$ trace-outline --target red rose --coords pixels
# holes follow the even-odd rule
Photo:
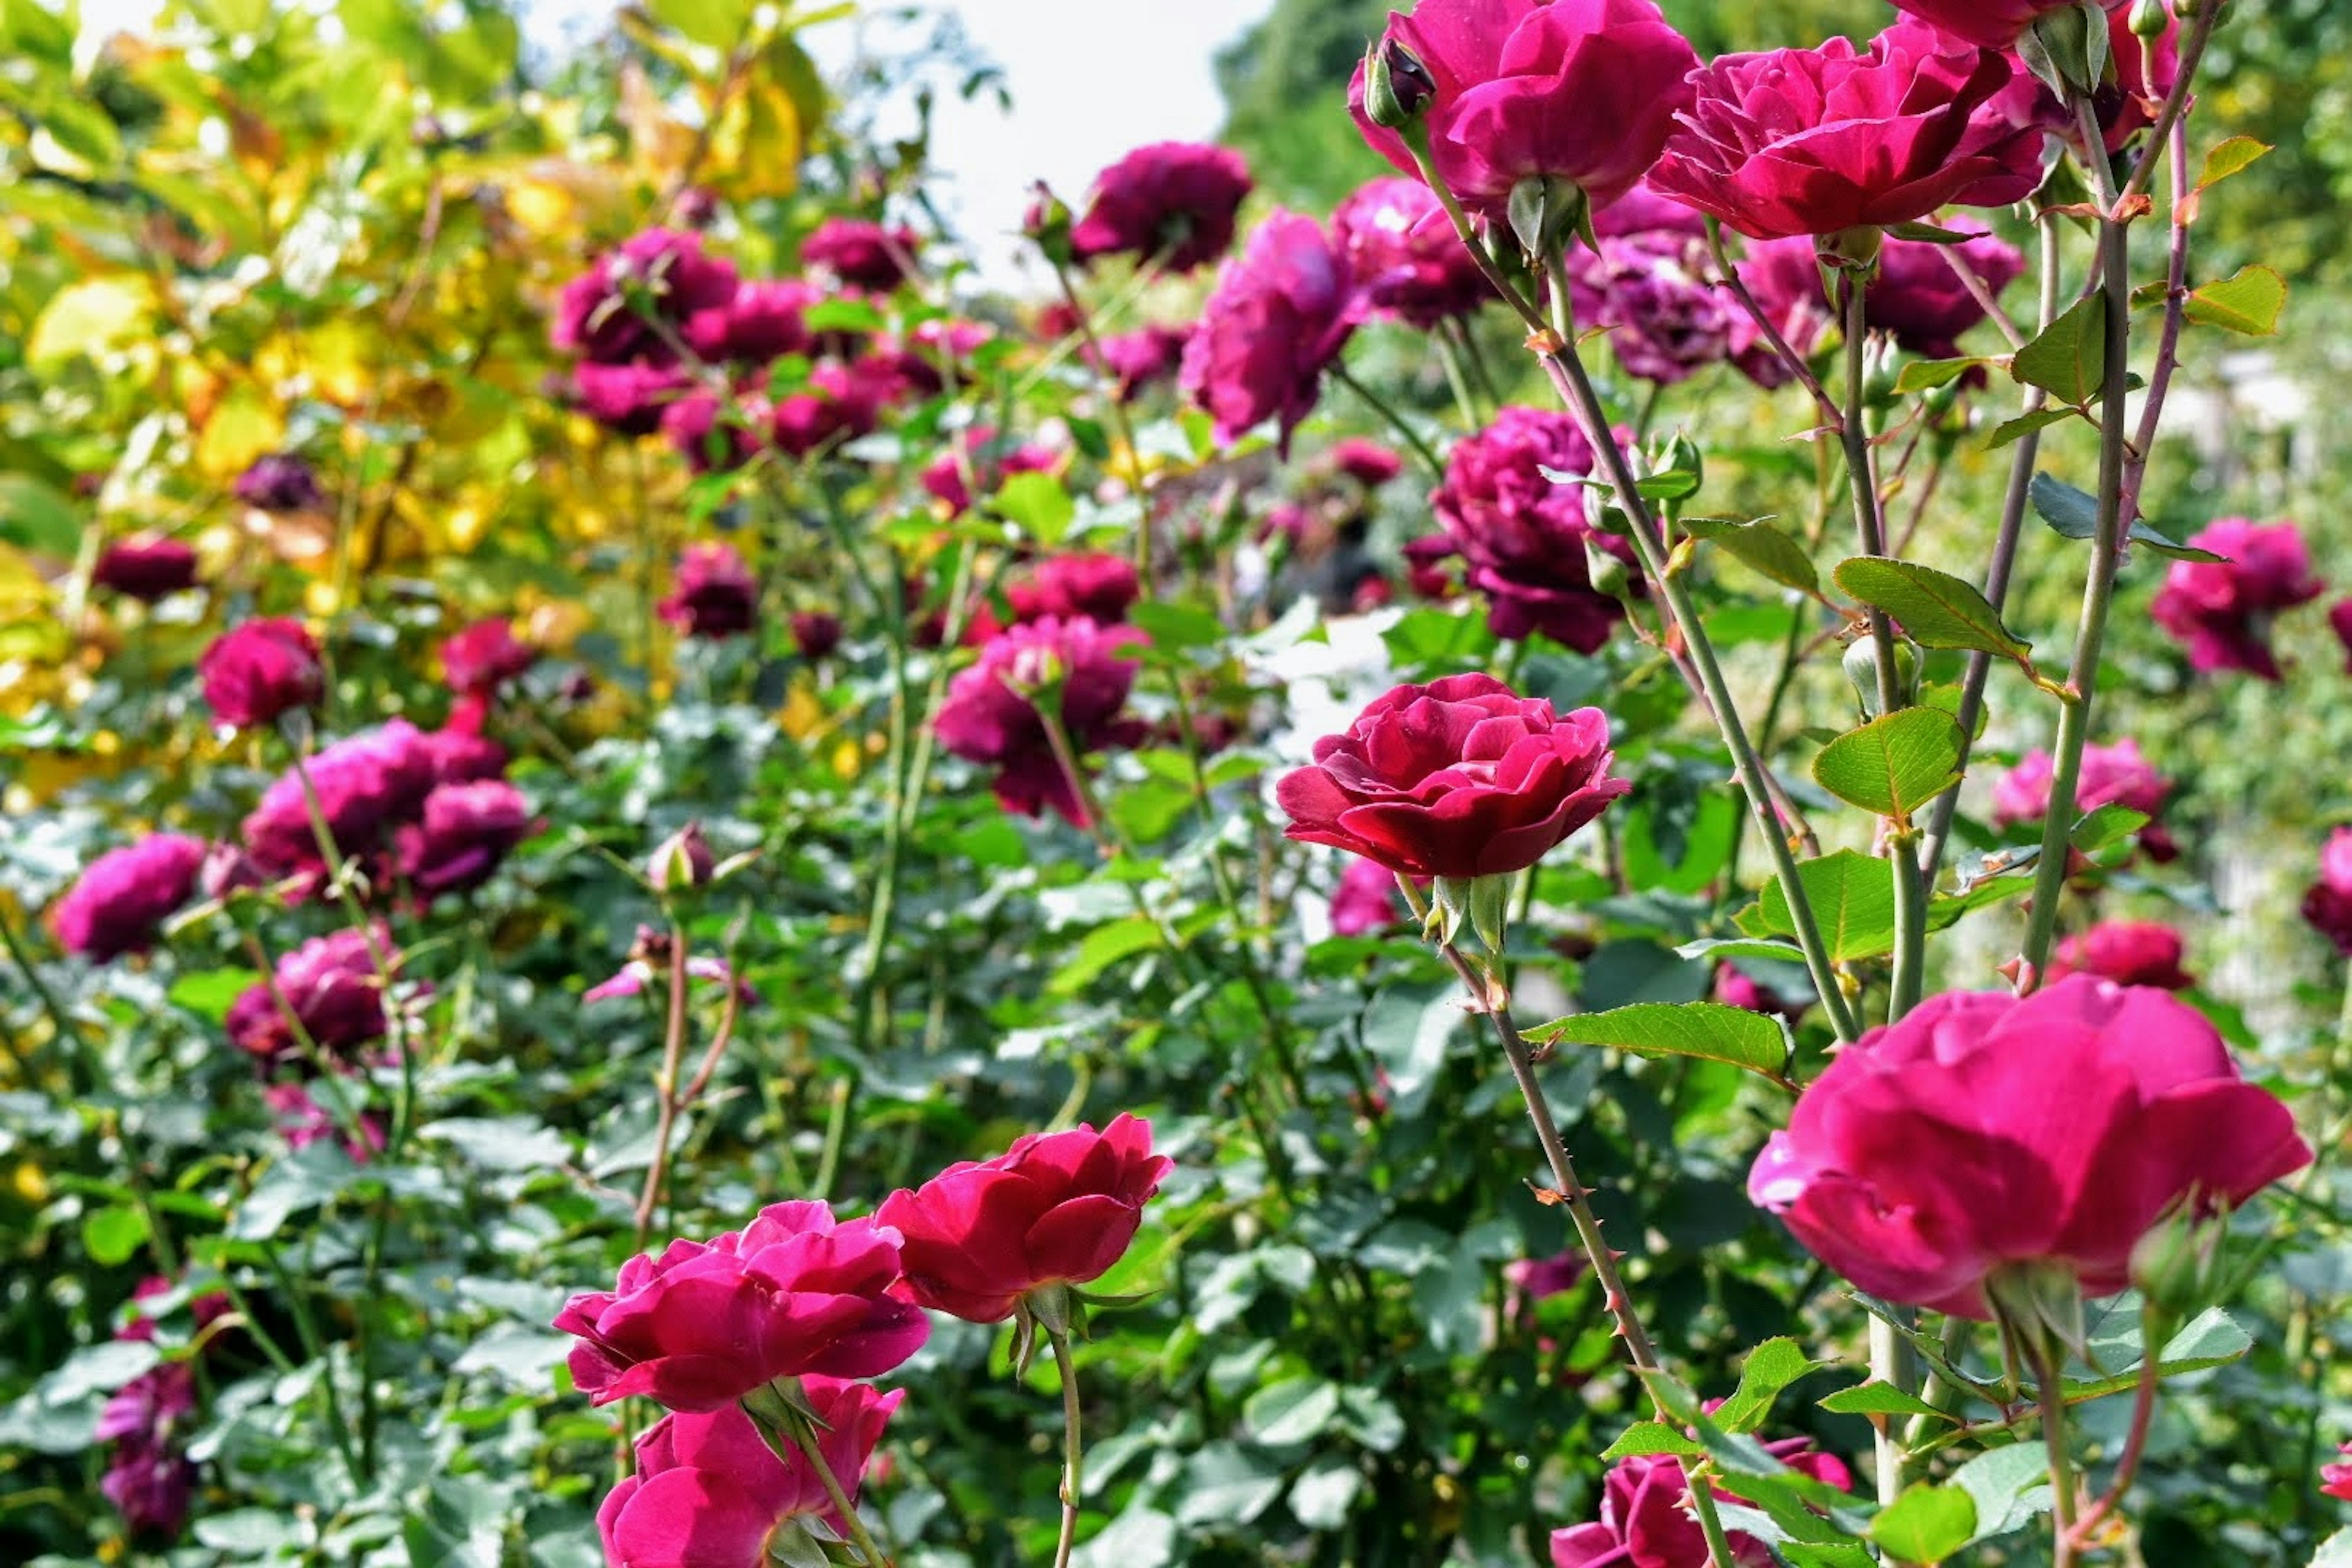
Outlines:
[[[1891,0],[1896,9],[1916,17],[1954,38],[1992,49],[2009,50],[2032,25],[2047,15],[2074,8],[2079,0]],[[2110,10],[2124,10],[2126,0],[2105,0]]]
[[[901,226],[887,226],[871,221],[837,216],[825,219],[803,240],[800,258],[804,265],[824,270],[854,288],[887,291],[914,274],[920,241],[913,230]]]
[[[1277,785],[1277,801],[1293,820],[1288,837],[1341,847],[1404,875],[1467,879],[1514,872],[1534,864],[1632,786],[1607,774],[1612,760],[1605,715],[1591,707],[1558,716],[1548,700],[1522,699],[1501,682],[1481,673],[1393,689],[1369,706],[1346,733],[1317,741],[1314,764],[1289,773]]]
[[[1007,602],[1015,622],[1030,622],[1050,617],[1083,616],[1105,626],[1123,622],[1141,591],[1136,568],[1126,557],[1104,552],[1076,552],[1045,557],[1006,586]]]
[[[667,364],[677,357],[671,338],[698,312],[724,308],[735,297],[740,278],[730,262],[705,255],[700,235],[657,228],[644,231],[598,258],[587,272],[562,289],[551,330],[553,344],[587,361],[614,366],[636,358]]]
[[[1066,1132],[1024,1136],[995,1160],[953,1165],[916,1190],[893,1193],[877,1211],[877,1222],[899,1231],[904,1278],[898,1293],[928,1308],[976,1322],[996,1322],[1013,1316],[1024,1295],[1043,1286],[1091,1282],[1116,1263],[1134,1239],[1144,1203],[1156,1192],[1173,1163],[1151,1152],[1150,1122],[1122,1113],[1099,1133],[1086,1123]]]
[[[150,604],[197,585],[198,555],[193,548],[175,539],[142,535],[110,544],[100,555],[93,570],[92,584]]]
[[[2274,683],[2284,678],[2268,636],[2273,615],[2319,597],[2326,584],[2314,574],[2309,549],[2295,523],[2258,524],[2243,518],[2224,518],[2199,532],[2188,542],[2226,558],[2220,562],[2174,561],[2150,608],[2155,621],[2185,644],[2192,668],[2202,672],[2241,670]]]
[[[2061,941],[2045,979],[2053,982],[2074,973],[2084,973],[2121,984],[2182,990],[2194,985],[2194,979],[2181,967],[2185,943],[2179,930],[2156,921],[2106,921]]]
[[[440,651],[446,683],[459,695],[488,697],[529,669],[540,656],[537,647],[515,637],[509,623],[500,618],[477,622],[441,643]]]
[[[193,895],[208,851],[202,841],[183,834],[158,833],[97,857],[56,904],[51,920],[59,945],[99,963],[149,947],[164,920]]]
[[[2028,195],[2040,181],[2042,136],[2035,129],[1971,122],[1973,111],[2012,81],[2015,67],[1999,53],[1956,45],[1948,52],[1929,52],[1937,39],[1912,30],[1881,36],[1864,52],[1837,37],[1817,48],[1723,57],[1698,73],[1696,105],[1684,116],[1649,178],[1656,188],[1755,238],[1834,235],[1850,228],[1887,226],[1925,217],[1948,202],[2002,205]]]
[[[323,694],[325,672],[318,647],[300,623],[286,618],[264,618],[245,622],[215,639],[199,658],[198,672],[204,696],[220,723],[237,728],[266,726],[286,712],[316,705]]]
[[[1334,215],[1333,225],[1376,316],[1399,320],[1426,330],[1448,319],[1471,315],[1495,295],[1492,287],[1453,226],[1436,195],[1417,180],[1386,177],[1369,182],[1341,203]]]
[[[693,385],[682,372],[667,364],[628,363],[614,364],[584,360],[572,368],[571,389],[576,406],[596,423],[618,434],[634,437],[650,434],[659,428],[669,405]]]
[[[795,649],[803,659],[814,661],[826,658],[839,646],[844,635],[844,626],[838,616],[820,610],[793,613],[789,625]]]
[[[295,1055],[301,1039],[285,1016],[289,1009],[312,1044],[326,1053],[347,1057],[361,1046],[383,1037],[388,1031],[383,981],[366,934],[349,927],[307,941],[278,957],[274,965],[274,981],[259,981],[239,994],[223,1020],[231,1043],[267,1064]],[[378,924],[374,935],[388,965],[396,968],[400,958],[386,929]]]
[[[672,591],[657,606],[659,615],[686,637],[710,639],[725,638],[751,632],[759,624],[759,591],[757,580],[739,552],[728,543],[712,542],[689,545],[680,557]]]
[[[1283,442],[1316,405],[1324,371],[1337,360],[1358,323],[1361,302],[1347,257],[1311,218],[1277,208],[1253,235],[1244,253],[1226,264],[1183,353],[1181,377],[1188,399],[1213,415],[1217,439],[1229,445],[1268,418],[1278,420]]]
[[[1188,333],[1184,329],[1153,325],[1098,340],[1099,354],[1087,354],[1097,369],[1117,381],[1117,395],[1121,403],[1132,402],[1145,388],[1178,374]]]
[[[1500,220],[1514,185],[1529,177],[1569,182],[1580,189],[1594,208],[1607,205],[1643,179],[1691,94],[1685,79],[1699,63],[1692,47],[1650,0],[1423,0],[1410,16],[1391,14],[1386,37],[1419,58],[1436,86],[1424,120],[1435,174],[1465,205]],[[1361,68],[1350,86],[1350,107],[1368,142],[1407,174],[1419,170],[1397,132],[1372,125],[1365,110]]]
[[[397,839],[401,872],[425,898],[473,889],[488,879],[509,852],[538,828],[520,793],[502,778],[440,784],[424,800],[421,822],[402,827]]]
[[[763,365],[782,355],[809,353],[813,342],[804,320],[805,308],[824,298],[816,288],[801,279],[774,279],[746,283],[723,305],[699,310],[686,320],[682,336],[697,355],[709,362]]]
[[[1238,153],[1213,145],[1172,142],[1138,147],[1101,172],[1086,211],[1069,233],[1074,256],[1083,262],[1111,255],[1129,255],[1141,264],[1158,258],[1168,271],[1185,272],[1222,255],[1232,245],[1236,213],[1254,186],[1245,162]]]
[[[1121,717],[1139,667],[1121,653],[1141,643],[1141,635],[1127,627],[1104,628],[1087,619],[1049,616],[1007,628],[983,646],[978,662],[954,678],[934,723],[940,744],[953,755],[998,769],[993,789],[1005,809],[1034,817],[1049,806],[1073,824],[1086,826],[1087,816],[1073,782],[1055,752],[1035,703],[1057,686],[1060,722],[1076,761],[1108,745],[1136,745],[1145,733],[1139,721]]]

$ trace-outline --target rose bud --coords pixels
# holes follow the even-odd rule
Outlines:
[[[647,866],[649,879],[656,889],[665,892],[706,886],[711,879],[716,861],[711,847],[697,822],[689,822],[656,848]]]
[[[144,603],[152,603],[198,585],[198,555],[192,547],[177,540],[153,536],[142,536],[110,543],[100,555],[92,572],[92,584]]]
[[[1100,173],[1085,212],[1069,233],[1072,254],[1084,264],[1112,255],[1129,255],[1139,265],[1156,262],[1171,272],[1186,272],[1223,255],[1233,242],[1236,213],[1253,187],[1246,163],[1238,153],[1213,145],[1173,142],[1139,146]]]
[[[325,670],[317,643],[299,622],[285,618],[262,618],[245,622],[216,637],[200,658],[197,668],[203,694],[219,723],[236,729],[269,725],[285,712],[314,707],[324,694]]]
[[[92,860],[53,908],[52,927],[61,947],[98,963],[127,953],[143,952],[154,942],[165,920],[193,896],[208,851],[203,841],[183,834],[156,832],[133,844],[110,850]]]

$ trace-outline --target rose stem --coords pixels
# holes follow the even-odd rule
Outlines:
[[[1062,1517],[1054,1568],[1068,1568],[1076,1541],[1080,1510],[1082,1468],[1081,1412],[1074,1360],[1066,1333],[1048,1333],[1060,1380],[1065,1418],[1064,1472],[1060,1491]]]

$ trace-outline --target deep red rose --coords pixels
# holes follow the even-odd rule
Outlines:
[[[898,385],[893,372],[865,361],[856,367],[829,363],[816,364],[804,385],[777,400],[772,412],[770,436],[777,448],[788,457],[803,457],[870,434],[877,427],[882,407]]]
[[[2225,518],[2193,535],[2189,543],[2227,558],[2218,563],[2173,561],[2150,609],[2156,622],[2185,644],[2192,667],[2201,672],[2242,670],[2271,682],[2284,679],[2270,642],[2270,623],[2276,613],[2311,601],[2324,593],[2325,584],[2314,574],[2309,550],[2297,526],[2289,521],[2265,526],[2242,518]]]
[[[1649,179],[1660,190],[1755,238],[1822,236],[1921,219],[1947,204],[2002,205],[2021,199],[2039,184],[2042,136],[2032,130],[1972,123],[1972,112],[2011,81],[2015,67],[2000,53],[1958,46],[1941,53],[1924,52],[1916,32],[1883,35],[1863,52],[1840,37],[1816,48],[1723,57],[1698,73],[1696,105],[1684,116]]]
[[[445,681],[453,691],[462,695],[490,697],[526,672],[540,657],[537,647],[515,637],[509,621],[494,618],[477,622],[442,642],[440,651]]]
[[[681,336],[697,355],[707,362],[761,366],[783,355],[809,353],[814,343],[804,320],[805,309],[824,296],[804,280],[787,279],[745,282],[725,304],[698,311],[686,320]]]
[[[1557,715],[1548,700],[1522,699],[1503,683],[1485,674],[1465,674],[1422,686],[1401,686],[1372,702],[1344,734],[1317,741],[1314,764],[1286,774],[1277,786],[1277,801],[1293,820],[1287,837],[1343,848],[1404,875],[1465,879],[1515,872],[1535,863],[1632,786],[1610,776],[1609,721],[1597,708]]]
[[[1128,1249],[1140,1223],[1141,1210],[1173,1165],[1167,1157],[1152,1154],[1150,1123],[1123,1112],[1098,1133],[1087,1123],[1064,1132],[1024,1136],[995,1160],[953,1165],[916,1190],[893,1193],[877,1210],[877,1222],[900,1231],[903,1279],[897,1293],[921,1305],[977,1323],[1011,1318],[1026,1294],[1044,1286],[1087,1283],[1105,1273]]]
[[[1638,183],[1653,165],[1679,110],[1692,102],[1686,78],[1699,64],[1692,47],[1650,0],[1422,0],[1410,16],[1391,13],[1385,37],[1409,49],[1426,68],[1437,89],[1423,119],[1437,175],[1464,205],[1498,222],[1505,217],[1511,190],[1521,179],[1542,178],[1576,184],[1595,209],[1606,206]],[[1360,66],[1350,88],[1349,105],[1368,142],[1408,175],[1418,167],[1396,132],[1372,125],[1365,112],[1363,71]]]
[[[824,220],[802,241],[801,258],[804,265],[827,271],[845,284],[859,289],[887,292],[915,274],[921,241],[910,228],[835,216]]]
[[[1045,557],[1005,587],[1009,606],[1015,622],[1029,622],[1052,617],[1084,617],[1104,626],[1123,622],[1141,591],[1135,567],[1126,557],[1104,552],[1076,552]]]
[[[1008,627],[983,646],[978,662],[955,677],[934,723],[940,743],[954,755],[997,769],[993,790],[1005,809],[1033,817],[1049,807],[1075,825],[1087,826],[1087,815],[1076,788],[1053,750],[1034,697],[1058,682],[1060,722],[1077,762],[1108,745],[1137,745],[1145,734],[1140,721],[1121,716],[1139,667],[1121,653],[1142,643],[1141,634],[1124,626],[1105,628],[1084,617],[1049,617]]]
[[[581,1339],[569,1356],[575,1385],[599,1405],[638,1394],[680,1412],[718,1411],[774,1379],[809,1374],[853,1378],[876,1376],[899,1365],[926,1342],[929,1325],[919,1309],[887,1294],[901,1270],[898,1233],[869,1220],[839,1221],[821,1201],[772,1205],[740,1232],[724,1233],[706,1242],[676,1240],[660,1256],[640,1255],[623,1266],[614,1291],[575,1294],[552,1325]]]
[[[93,569],[91,581],[97,585],[146,603],[152,603],[198,585],[198,554],[192,547],[177,540],[147,534],[113,542],[103,551]]]
[[[1598,1521],[1554,1531],[1549,1539],[1552,1568],[1705,1568],[1710,1559],[1705,1536],[1690,1508],[1688,1481],[1678,1459],[1668,1455],[1643,1455],[1622,1460],[1605,1477]],[[1764,1446],[1774,1458],[1814,1479],[1850,1491],[1853,1477],[1836,1457],[1814,1450],[1810,1438],[1781,1439]],[[1727,1535],[1738,1568],[1770,1568],[1776,1560],[1768,1544],[1754,1536],[1735,1531]],[[1736,1493],[1718,1486],[1714,1494],[1724,1501],[1740,1501]]]
[[[1282,443],[1315,406],[1324,371],[1337,361],[1357,324],[1362,305],[1348,259],[1313,219],[1276,208],[1253,235],[1243,255],[1227,262],[1183,353],[1180,380],[1189,400],[1212,414],[1217,440],[1229,444],[1267,419],[1278,420]]]
[[[314,706],[324,693],[325,670],[318,646],[299,622],[288,618],[260,618],[241,623],[215,639],[200,658],[197,668],[204,697],[219,722],[237,729],[269,725],[284,713]]]
[[[1099,355],[1091,356],[1097,369],[1116,381],[1118,398],[1123,403],[1133,401],[1145,388],[1178,374],[1189,334],[1186,330],[1155,325],[1098,340]]]
[[[276,987],[314,1045],[331,1056],[350,1058],[359,1047],[385,1036],[388,1028],[383,984],[366,936],[357,930],[343,929],[307,941],[278,957],[273,970]],[[236,998],[224,1020],[231,1042],[267,1065],[298,1056],[300,1037],[288,1021],[268,981],[250,985]],[[387,929],[375,927],[376,941],[395,970],[399,960]]]
[[[2352,828],[2338,827],[2332,833],[2320,859],[2320,876],[2307,889],[2301,907],[2305,919],[2344,954],[2352,957]]]
[[[208,852],[204,841],[178,833],[157,833],[96,857],[56,904],[50,920],[60,946],[99,963],[146,949],[153,942],[163,921],[193,896]]]
[[[1946,993],[1844,1049],[1799,1099],[1789,1130],[1773,1135],[1750,1171],[1750,1197],[1784,1217],[1801,1242],[1860,1289],[1887,1300],[1987,1321],[2001,1273],[2023,1266],[2066,1268],[2091,1298],[2113,1295],[2130,1284],[2130,1255],[2141,1237],[2182,1205],[2233,1208],[2312,1159],[2287,1108],[2267,1091],[2244,1083],[2213,1025],[2168,992],[2073,975],[2021,999],[2005,993]]]
[[[1386,176],[1367,183],[1341,203],[1333,216],[1334,230],[1377,318],[1398,320],[1425,330],[1451,319],[1470,315],[1494,296],[1493,288],[1457,234],[1436,195],[1417,180]]]
[[[685,636],[702,639],[721,639],[750,633],[759,626],[759,584],[756,577],[736,549],[723,542],[707,542],[688,545],[679,559],[671,593],[657,605],[658,614]]]
[[[2063,939],[2058,945],[2046,979],[2052,982],[2080,972],[2121,984],[2179,990],[2190,988],[2196,982],[2182,967],[2184,939],[2176,928],[2156,921],[2105,921]]]
[[[844,626],[839,617],[827,612],[805,611],[792,614],[789,625],[795,649],[803,659],[814,661],[825,658],[836,649],[844,637]]]
[[[727,307],[739,289],[739,278],[730,262],[706,255],[699,234],[657,228],[644,231],[598,258],[588,272],[568,283],[561,292],[551,330],[554,346],[601,365],[618,365],[635,359],[665,365],[676,360],[675,338],[698,313]]]
[[[1397,478],[1403,470],[1403,458],[1391,448],[1363,437],[1349,437],[1335,443],[1323,456],[1323,463],[1332,470],[1369,489],[1375,489]]]
[[[1236,213],[1253,187],[1245,160],[1231,148],[1171,141],[1136,148],[1100,173],[1084,213],[1070,232],[1073,253],[1083,263],[1113,255],[1127,255],[1144,264],[1158,258],[1169,271],[1184,272],[1221,257],[1233,242]]]
[[[538,828],[520,793],[501,778],[439,785],[424,800],[421,821],[403,827],[397,837],[400,871],[424,898],[468,889],[487,880],[512,848],[531,836]]]

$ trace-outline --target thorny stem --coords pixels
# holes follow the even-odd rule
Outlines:
[[[2150,1427],[2161,1378],[2155,1310],[2142,1306],[2143,1354],[2129,1425],[2109,1487],[2070,1528],[2074,1546],[2085,1546],[2092,1532],[2120,1504],[2136,1478]]]
[[[1727,257],[1719,221],[1710,216],[1706,221],[1710,252],[1717,269],[1719,285],[1730,291],[1757,327],[1774,353],[1807,390],[1832,429],[1845,418],[1843,410],[1831,397],[1802,355],[1796,352],[1780,329],[1758,302]]]
[[[1055,1332],[1049,1336],[1060,1380],[1065,1419],[1064,1473],[1059,1494],[1063,1511],[1054,1568],[1068,1568],[1075,1544],[1080,1512],[1082,1469],[1081,1409],[1074,1363],[1066,1334]]]

